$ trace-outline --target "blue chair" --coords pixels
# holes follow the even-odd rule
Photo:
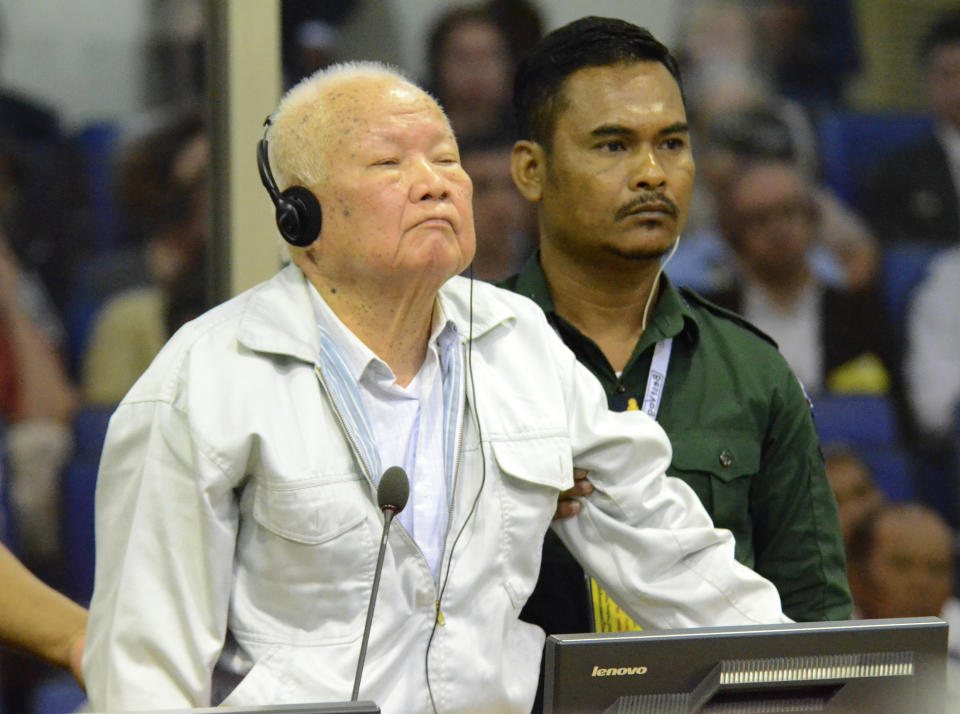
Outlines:
[[[884,250],[880,271],[880,287],[885,306],[895,329],[899,335],[903,335],[910,301],[917,286],[926,277],[930,263],[937,254],[945,248],[946,244],[924,243],[902,243],[890,246]]]
[[[883,156],[893,148],[909,143],[932,131],[933,123],[928,116],[887,112],[881,113],[840,111],[826,114],[818,123],[818,129],[823,176],[825,183],[854,208],[863,209],[857,204],[858,198],[857,193],[865,177]]]
[[[886,396],[864,395],[823,395],[814,399],[813,414],[821,444],[834,443],[844,443],[854,448],[866,463],[879,487],[893,500],[913,500],[918,496],[914,479],[914,467],[910,454],[901,442],[896,414],[890,399]]]
[[[89,603],[93,589],[95,554],[94,529],[94,498],[100,458],[109,419],[115,408],[111,407],[89,407],[80,411],[75,417],[73,426],[76,448],[73,458],[64,471],[62,482],[62,516],[64,575],[64,591],[69,597],[84,605]]]
[[[31,698],[30,714],[69,714],[73,712],[84,711],[83,707],[86,703],[86,697],[83,691],[70,675],[62,672],[58,672],[37,686]]]
[[[119,231],[119,219],[113,195],[113,157],[119,136],[119,130],[113,123],[106,121],[97,121],[89,124],[80,129],[73,138],[85,166],[85,174],[88,178],[87,189],[89,193],[94,230],[94,247],[96,251],[110,250],[117,246]]]
[[[841,441],[856,444],[880,445],[885,444],[898,444],[900,439],[895,411],[889,398],[881,395],[839,394],[818,395],[813,401],[813,415],[821,441]]]
[[[917,499],[918,495],[913,476],[914,466],[910,456],[904,448],[894,445],[866,447],[859,452],[868,467],[875,481],[888,498],[894,501],[913,501]]]
[[[17,552],[15,533],[14,514],[9,499],[9,465],[7,460],[6,433],[6,420],[0,416],[0,542],[13,552]]]

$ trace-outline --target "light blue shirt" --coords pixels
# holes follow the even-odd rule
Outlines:
[[[396,517],[421,549],[435,579],[438,575],[448,520],[450,499],[455,466],[456,433],[462,408],[462,355],[455,325],[445,318],[438,302],[435,310],[426,357],[420,370],[405,388],[398,385],[392,369],[344,325],[311,285],[311,292],[321,341],[321,367],[327,384],[335,382],[330,395],[345,421],[347,428],[362,444],[363,461],[376,484],[385,468],[398,464],[408,473],[410,493],[407,505]]]

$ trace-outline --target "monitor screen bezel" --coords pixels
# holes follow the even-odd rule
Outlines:
[[[707,661],[714,657],[717,665],[724,659],[764,657],[772,653],[797,651],[808,654],[814,651],[825,656],[838,652],[851,651],[850,642],[861,642],[868,646],[863,651],[893,652],[899,643],[905,649],[918,652],[917,677],[922,677],[927,687],[940,691],[944,684],[947,655],[947,623],[936,617],[879,619],[764,625],[714,627],[616,633],[592,633],[553,635],[547,638],[544,660],[544,713],[548,714],[570,712],[569,702],[578,701],[581,708],[589,697],[579,694],[575,688],[579,686],[583,692],[601,685],[587,674],[592,663],[611,662],[638,666],[650,663],[657,653],[695,647],[698,671],[687,679],[681,689],[692,696],[700,680],[707,677]],[[602,684],[611,691],[611,704],[629,688],[649,697],[651,680],[661,674],[653,671],[650,678],[621,676],[603,679]],[[600,707],[589,711],[604,711],[607,707]],[[741,653],[734,657],[730,656],[731,651]]]

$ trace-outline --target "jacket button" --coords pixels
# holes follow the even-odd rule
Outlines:
[[[723,467],[728,467],[732,465],[734,460],[733,454],[728,450],[724,449],[719,456],[719,461]]]

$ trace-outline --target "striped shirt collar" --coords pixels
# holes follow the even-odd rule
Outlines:
[[[391,368],[351,331],[334,312],[313,285],[308,280],[309,292],[316,316],[317,324],[338,346],[343,360],[351,377],[359,384],[367,370],[376,370],[384,374],[392,374]],[[436,299],[433,313],[429,342],[436,347],[438,354],[442,355],[449,346],[449,342],[456,339],[457,330],[453,321],[445,316],[441,302]]]

